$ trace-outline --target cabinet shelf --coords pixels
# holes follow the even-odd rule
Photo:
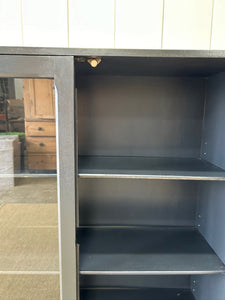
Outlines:
[[[80,228],[78,231],[78,242],[80,245],[80,273],[83,275],[179,275],[202,274],[213,274],[225,272],[225,266],[208,244],[201,234],[195,228],[189,227],[116,227],[112,228]]]
[[[197,180],[204,180],[225,181],[225,170],[222,169],[204,160],[192,158],[172,158],[150,157],[117,157],[95,156],[79,156],[79,177],[84,178],[126,178],[149,179]]]
[[[194,300],[194,296],[192,294],[190,290],[186,289],[164,288],[148,288],[138,289],[134,288],[130,289],[121,289],[117,288],[111,289],[98,288],[96,289],[81,289],[80,294],[80,300],[106,300],[104,299],[112,300],[116,299],[119,300],[137,300],[141,299],[145,300],[149,299],[166,300],[173,300],[177,299],[182,300]]]

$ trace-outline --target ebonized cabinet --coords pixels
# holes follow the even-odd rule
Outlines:
[[[57,155],[59,218],[61,299],[140,299],[170,299],[223,300],[225,295],[225,133],[225,51],[167,51],[92,49],[12,48],[1,47],[0,52],[0,77],[54,78],[56,95]],[[102,62],[93,69],[87,61],[99,56]]]

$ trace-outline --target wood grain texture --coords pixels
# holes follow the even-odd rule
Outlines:
[[[28,169],[33,170],[55,170],[56,168],[56,155],[54,154],[44,153],[40,154],[34,153],[28,153],[27,157]]]
[[[26,140],[28,163],[28,169],[44,170],[48,170],[56,169],[56,141],[55,134],[56,136],[55,123],[55,115],[54,80],[50,79],[23,79],[24,101],[25,115],[26,125],[25,129],[26,135]],[[36,155],[33,157],[33,152]]]
[[[48,152],[52,152],[55,153],[56,151],[56,141],[55,137],[27,137],[26,140],[27,151],[30,152],[36,152],[40,153],[44,152],[44,153]]]
[[[25,127],[26,132],[27,136],[37,136],[39,137],[44,136],[42,137],[47,136],[51,137],[51,136],[55,137],[56,133],[56,129],[55,122],[26,122]]]
[[[54,85],[54,81],[50,79],[23,79],[24,100],[25,116],[26,121],[31,121],[47,119],[54,120],[55,118],[55,111],[54,90],[53,92]]]

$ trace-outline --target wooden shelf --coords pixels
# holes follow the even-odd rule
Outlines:
[[[204,180],[225,181],[225,170],[222,169],[204,160],[191,158],[172,158],[150,157],[121,157],[79,156],[79,177],[84,178],[125,178],[150,179],[197,180]]]
[[[195,229],[191,227],[117,227],[113,228],[79,228],[77,241],[80,245],[80,273],[83,275],[179,275],[202,274],[213,274],[225,272],[225,266],[208,244],[201,234]]]

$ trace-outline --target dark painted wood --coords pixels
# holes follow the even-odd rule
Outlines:
[[[84,48],[57,48],[35,47],[8,47],[2,46],[0,49],[0,54],[26,55],[47,55],[60,56],[64,55],[75,56],[110,56],[133,57],[181,57],[188,58],[186,57],[201,58],[225,58],[225,50],[154,50],[124,49],[106,49]]]
[[[81,295],[80,299],[83,300],[120,300],[140,300],[138,299],[147,300],[151,299],[154,300],[194,300],[194,297],[189,289],[175,289],[171,288],[165,289],[152,289],[81,289]]]

